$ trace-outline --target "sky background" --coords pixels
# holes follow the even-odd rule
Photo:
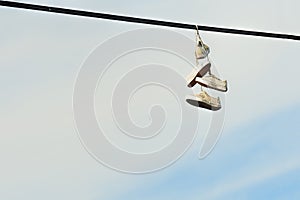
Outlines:
[[[219,73],[229,81],[229,91],[226,95],[226,116],[222,135],[213,152],[204,160],[197,159],[202,138],[197,140],[183,157],[170,167],[155,173],[140,175],[133,175],[116,172],[100,164],[87,153],[81,143],[75,130],[72,107],[72,96],[75,79],[82,63],[94,48],[109,38],[122,32],[150,26],[50,14],[4,8],[0,8],[0,122],[0,199],[85,199],[94,200],[105,199],[109,200],[128,199],[250,199],[300,199],[300,144],[300,94],[297,80],[300,72],[298,54],[300,47],[300,42],[203,32],[202,37],[212,50],[211,59],[217,64]],[[298,34],[300,36],[299,15],[300,2],[296,0],[278,1],[265,0],[243,1],[232,0],[222,1],[119,1],[20,1],[96,11],[207,25]],[[170,29],[193,39],[194,33],[187,30]]]

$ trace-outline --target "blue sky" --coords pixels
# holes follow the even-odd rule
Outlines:
[[[140,175],[133,175],[120,173],[103,166],[89,155],[82,145],[77,135],[73,121],[72,98],[74,83],[81,64],[95,47],[113,36],[125,31],[149,27],[146,26],[64,16],[0,8],[0,111],[0,155],[1,159],[0,174],[0,199],[16,200],[21,199],[89,199],[93,200],[142,199],[300,199],[299,185],[300,181],[299,141],[300,133],[300,95],[297,81],[300,73],[298,54],[300,50],[299,42],[202,32],[202,37],[211,48],[211,58],[217,65],[219,73],[229,81],[229,91],[226,95],[226,115],[223,133],[216,147],[210,155],[202,161],[197,158],[203,137],[198,137],[192,146],[180,160],[170,167],[155,173]],[[254,29],[300,34],[298,23],[300,2],[296,0],[280,1],[273,0],[244,2],[235,0],[223,1],[133,1],[129,2],[106,1],[37,1],[22,1],[138,16],[228,27]],[[194,35],[191,31],[173,30],[194,40]]]
[[[158,181],[149,181],[145,180],[142,185],[138,185],[130,191],[126,191],[112,199],[181,199],[185,198],[190,199],[299,199],[300,164],[298,153],[300,149],[298,142],[300,138],[299,113],[299,105],[296,107],[291,107],[264,118],[258,119],[254,122],[238,128],[230,132],[225,132],[219,143],[212,154],[204,160],[198,160],[194,157],[190,157],[179,162],[180,167],[174,167],[171,171],[173,172],[166,175]]]

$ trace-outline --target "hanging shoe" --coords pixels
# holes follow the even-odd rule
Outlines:
[[[196,71],[196,70],[191,73],[188,77],[187,79],[188,87],[192,87],[197,83],[196,80],[197,77],[202,77],[209,72],[211,67],[211,63],[207,63],[206,65],[202,67],[199,71]]]
[[[210,52],[210,48],[205,44],[203,42],[201,38],[198,30],[198,26],[196,26],[197,31],[196,34],[196,45],[197,43],[196,47],[195,52],[196,59],[202,59],[206,57],[207,57]]]
[[[210,48],[205,44],[202,41],[200,42],[201,41],[197,42],[196,50],[195,51],[195,55],[197,59],[202,59],[207,57],[210,52]]]
[[[200,94],[192,95],[187,97],[186,101],[190,104],[194,106],[204,108],[209,110],[216,111],[220,109],[221,109],[221,104],[219,96],[218,98],[217,98],[210,96],[204,91],[201,91]]]
[[[195,78],[195,82],[198,83],[203,86],[209,88],[223,92],[227,92],[228,88],[227,87],[227,82],[226,80],[224,81],[211,74],[203,77],[197,77]]]

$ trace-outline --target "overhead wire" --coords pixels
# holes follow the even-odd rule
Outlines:
[[[112,20],[126,22],[143,24],[161,26],[177,28],[186,29],[190,29],[195,30],[195,24],[191,24],[175,22],[159,20],[143,18],[127,16],[111,14],[98,12],[94,12],[82,10],[64,8],[34,4],[16,2],[8,1],[4,1],[0,0],[0,6],[14,8],[30,10],[46,12],[77,16],[83,17],[104,19],[108,20]],[[228,28],[209,26],[201,25],[197,25],[199,30],[204,31],[223,33],[241,35],[256,36],[261,37],[272,38],[293,40],[300,41],[300,35],[268,32],[247,30]]]

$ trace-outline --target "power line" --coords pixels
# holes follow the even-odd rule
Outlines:
[[[110,20],[120,21],[127,22],[144,24],[162,26],[178,28],[187,29],[191,29],[195,30],[195,24],[190,24],[174,22],[158,20],[149,19],[133,17],[125,16],[110,14],[94,12],[80,10],[61,8],[59,7],[45,6],[34,4],[23,3],[7,1],[0,0],[0,6],[7,7],[24,9],[31,10],[47,12],[63,14],[69,15],[86,17],[93,18],[98,18]],[[283,39],[296,40],[300,41],[300,36],[296,35],[275,33],[269,32],[253,31],[237,29],[225,28],[208,26],[198,25],[198,29],[204,31],[205,31],[234,34],[243,35],[258,36],[263,37]]]

